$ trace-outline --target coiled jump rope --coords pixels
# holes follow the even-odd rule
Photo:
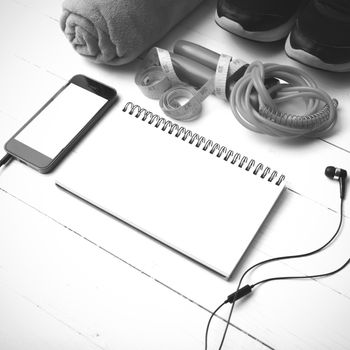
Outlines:
[[[174,119],[185,121],[196,118],[201,110],[201,105],[205,98],[214,93],[219,97],[228,100],[233,114],[242,125],[252,131],[282,137],[319,137],[324,136],[332,129],[336,122],[338,102],[318,87],[315,81],[304,71],[295,67],[256,61],[248,65],[244,62],[225,55],[221,55],[195,44],[185,41],[178,41],[175,45],[173,53],[157,48],[152,49],[147,56],[135,78],[136,83],[148,97],[159,99],[161,108],[166,115]],[[285,104],[299,106],[305,104],[303,113],[293,113],[287,112],[282,108]]]

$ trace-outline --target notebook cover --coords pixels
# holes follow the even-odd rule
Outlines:
[[[240,150],[240,157],[236,156],[236,163],[232,164],[235,153],[225,160],[228,151],[211,143],[199,142],[199,137],[193,137],[193,132],[184,139],[184,130],[176,137],[179,130],[170,122],[164,127],[166,121],[153,120],[151,124],[152,115],[148,115],[147,120],[142,120],[143,114],[138,118],[133,115],[120,111],[105,119],[63,167],[56,181],[57,185],[103,210],[222,275],[229,277],[283,189],[285,181],[278,173],[268,182],[272,170],[263,179],[261,176],[266,168],[250,158],[243,159],[243,150]],[[99,160],[92,164],[91,159]]]

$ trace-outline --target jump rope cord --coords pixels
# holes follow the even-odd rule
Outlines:
[[[246,70],[242,77],[240,71],[245,64],[240,60],[236,60],[226,55],[221,55],[217,65],[216,71],[210,79],[198,90],[184,83],[178,78],[169,51],[157,48],[153,48],[146,57],[135,79],[136,83],[147,97],[160,99],[160,107],[166,115],[176,120],[187,121],[195,118],[200,114],[202,101],[214,92],[220,97],[225,98],[225,84],[228,92],[228,99],[233,113],[237,120],[245,127],[255,132],[284,137],[319,137],[324,135],[332,129],[335,124],[337,117],[336,113],[338,102],[318,87],[315,81],[304,71],[296,67],[256,61],[247,66]],[[304,101],[306,111],[301,115],[293,114],[282,111],[282,104],[293,102],[296,106],[300,100]],[[270,87],[265,87],[265,81],[273,79],[275,84]],[[231,86],[232,78],[238,77]],[[237,61],[242,63],[237,65]]]
[[[228,303],[232,303],[227,321],[220,345],[218,350],[221,350],[225,340],[227,332],[232,316],[235,304],[238,298],[238,294],[241,288],[242,283],[247,274],[254,269],[265,264],[277,261],[285,260],[289,259],[300,258],[310,256],[320,252],[331,244],[335,240],[339,233],[342,226],[343,220],[343,204],[345,200],[341,199],[340,206],[340,217],[338,226],[335,232],[329,240],[324,244],[320,247],[312,251],[305,253],[293,255],[282,256],[264,260],[253,265],[246,270],[242,275],[237,286],[236,292],[232,294],[212,313],[207,325],[205,336],[205,350],[209,349],[208,348],[208,335],[211,322],[214,316],[224,305]],[[249,286],[250,291],[255,287],[261,284],[266,283],[272,281],[283,280],[302,279],[306,279],[326,277],[333,275],[339,272],[345,268],[350,264],[350,258],[345,263],[336,269],[325,273],[311,275],[293,276],[285,276],[268,278],[255,283]]]
[[[338,104],[337,100],[333,99],[324,91],[317,87],[316,82],[304,71],[295,67],[268,63],[264,64],[258,61],[256,61],[249,65],[243,77],[236,82],[232,89],[229,97],[229,101],[233,114],[240,123],[247,128],[255,132],[268,134],[273,136],[292,137],[304,136],[313,137],[319,137],[325,134],[332,129],[336,121],[337,117],[336,109]],[[283,103],[301,98],[303,99],[306,105],[306,111],[303,115],[289,114],[281,111],[279,106]],[[265,88],[264,81],[269,78],[276,78],[281,82],[269,89]],[[258,103],[254,103],[252,96],[256,92],[258,99]]]

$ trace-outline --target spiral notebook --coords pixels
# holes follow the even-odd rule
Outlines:
[[[285,177],[262,163],[231,150],[209,139],[178,125],[171,121],[153,114],[129,102],[123,109],[105,119],[63,167],[56,181],[57,185],[119,219],[197,262],[226,277],[230,276],[282,191],[285,183]],[[98,160],[95,164],[90,163],[92,159]]]

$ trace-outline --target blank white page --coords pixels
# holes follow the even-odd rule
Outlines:
[[[69,159],[58,176],[56,183],[70,192],[82,198],[149,235],[226,277],[230,275],[267,215],[284,187],[284,181],[278,187],[275,180],[270,182],[253,173],[227,161],[184,141],[165,131],[126,113],[119,111],[109,115],[89,137],[79,151]],[[243,155],[245,150],[237,150]]]

